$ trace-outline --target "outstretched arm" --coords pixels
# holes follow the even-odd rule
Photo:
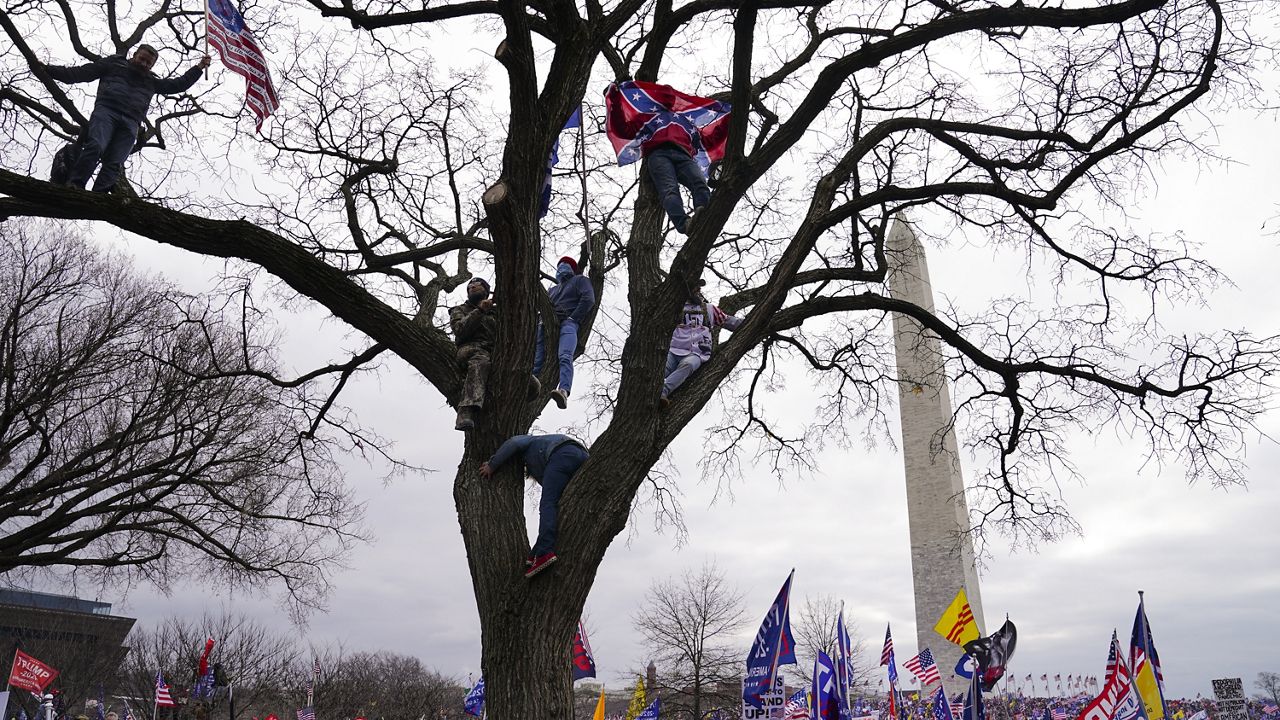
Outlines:
[[[744,319],[733,315],[729,315],[716,306],[712,305],[711,309],[714,325],[718,327],[723,327],[731,331],[737,330],[743,323]]]
[[[156,92],[160,94],[175,94],[184,92],[190,89],[198,80],[202,71],[209,66],[211,61],[210,56],[206,55],[198,63],[182,75],[176,78],[167,78],[156,81],[155,86]]]
[[[94,62],[78,66],[65,66],[45,65],[44,70],[54,79],[60,82],[73,84],[93,81],[102,77],[106,70],[106,64]]]
[[[480,471],[483,476],[488,477],[514,455],[525,450],[533,440],[533,436],[526,434],[514,436],[505,441],[488,461],[481,466]]]

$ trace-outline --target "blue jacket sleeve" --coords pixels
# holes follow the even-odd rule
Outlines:
[[[569,315],[581,326],[585,322],[595,306],[596,300],[593,287],[589,279],[585,276],[577,276],[573,281],[577,287],[579,295],[577,305]]]
[[[533,436],[527,434],[514,436],[504,442],[490,459],[488,463],[492,469],[497,469],[506,462],[514,455],[518,453],[522,453],[529,445],[532,442]]]

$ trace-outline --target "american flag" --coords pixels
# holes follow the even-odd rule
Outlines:
[[[158,671],[156,677],[155,696],[155,705],[166,707],[176,707],[176,703],[172,697],[169,688],[163,680],[161,671]]]
[[[893,645],[890,628],[887,625],[885,640],[881,657],[880,666],[889,665],[892,663],[893,655]]]
[[[230,0],[208,0],[206,18],[207,35],[209,44],[217,49],[224,65],[246,79],[246,104],[256,117],[256,129],[260,131],[263,120],[278,108],[279,103],[264,56],[252,34],[245,24],[243,17]]]
[[[1052,720],[1067,720],[1067,714],[1066,710],[1060,707],[1055,707],[1051,709]]]
[[[303,708],[302,708],[297,711],[297,720],[315,720],[315,715],[314,706],[309,705]]]
[[[940,681],[940,674],[930,650],[926,648],[916,656],[904,662],[904,667],[915,675],[920,678],[921,682],[926,685]]]
[[[782,712],[782,716],[783,720],[809,720],[810,716],[807,697],[807,691],[803,690],[799,690],[792,695],[783,707]]]

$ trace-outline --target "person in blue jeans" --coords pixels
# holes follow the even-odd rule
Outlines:
[[[479,473],[485,479],[491,478],[496,470],[518,454],[523,464],[525,473],[541,485],[542,491],[539,507],[539,526],[537,538],[526,561],[525,577],[530,578],[544,570],[558,559],[555,552],[558,527],[558,505],[560,497],[571,478],[590,455],[581,442],[563,434],[527,435],[513,436],[503,443],[489,460],[480,466]]]
[[[564,256],[559,259],[557,266],[557,284],[548,291],[559,321],[560,331],[557,352],[559,367],[559,385],[550,395],[560,409],[566,409],[572,386],[574,370],[573,363],[578,341],[578,328],[587,320],[595,306],[596,300],[594,290],[588,278],[578,274],[577,262],[572,257]],[[535,356],[532,372],[536,379],[543,367],[546,353],[542,322],[539,322],[536,332]]]
[[[190,89],[198,80],[202,70],[210,65],[210,57],[206,55],[194,66],[181,76],[174,78],[160,78],[151,71],[159,55],[151,45],[141,44],[128,60],[122,54],[77,67],[43,66],[49,77],[64,83],[98,82],[95,104],[88,125],[81,136],[79,153],[69,168],[66,185],[83,188],[100,162],[101,167],[92,189],[96,192],[109,192],[115,185],[124,162],[134,147],[140,126],[155,94],[177,94]]]
[[[676,230],[682,234],[688,234],[688,224],[694,214],[709,202],[711,194],[706,178],[701,168],[691,155],[691,150],[674,142],[664,142],[651,149],[643,145],[648,172],[657,192],[661,204]],[[686,215],[680,189],[681,185],[689,189],[692,196],[692,212]]]

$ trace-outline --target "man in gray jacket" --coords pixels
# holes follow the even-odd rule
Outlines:
[[[100,162],[102,166],[93,185],[94,192],[108,192],[114,187],[122,166],[135,144],[139,128],[155,94],[177,94],[189,89],[196,83],[202,70],[210,65],[210,57],[206,54],[198,64],[177,78],[160,78],[151,71],[159,55],[154,47],[142,43],[128,60],[122,54],[76,67],[44,66],[50,77],[64,83],[99,82],[94,107],[87,127],[81,137],[79,154],[70,168],[66,185],[83,188]]]

